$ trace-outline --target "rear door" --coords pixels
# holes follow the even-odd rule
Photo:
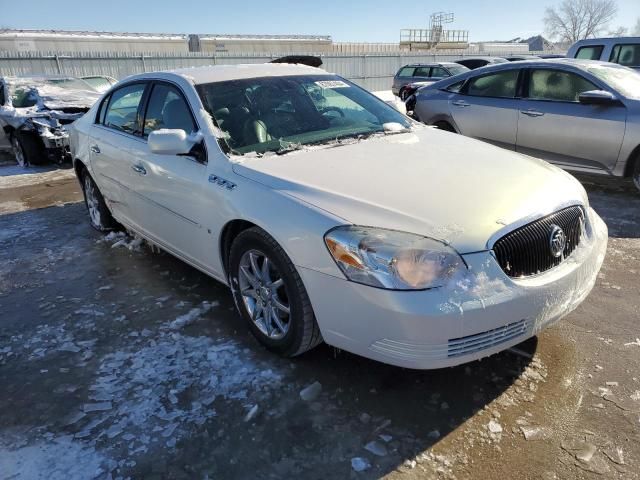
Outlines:
[[[592,90],[602,90],[601,86],[577,72],[553,68],[538,68],[528,71],[525,92],[518,115],[517,151],[565,166],[592,169],[602,169],[611,170],[617,161],[625,131],[626,109],[622,104],[610,105],[586,105],[578,102],[579,93]]]
[[[515,149],[517,128],[518,108],[520,100],[517,96],[520,69],[516,68],[471,77],[465,84],[460,92],[452,95],[449,100],[449,110],[458,130],[461,134],[491,143],[509,149]]]
[[[142,125],[141,108],[148,82],[134,82],[123,86],[115,90],[103,100],[94,124],[91,129],[90,160],[95,180],[117,219],[133,227],[137,227],[137,217],[134,207],[135,192],[138,184],[138,174],[135,170],[135,153],[145,142],[142,136]]]
[[[413,76],[417,67],[405,66],[398,72],[394,79],[392,90],[395,95],[399,95],[399,92],[402,87],[414,81]]]

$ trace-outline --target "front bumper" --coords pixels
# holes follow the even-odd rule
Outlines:
[[[58,163],[71,160],[69,144],[69,137],[67,133],[63,135],[41,135],[40,137],[43,143],[46,156],[49,161]]]
[[[540,275],[523,279],[511,279],[501,269],[490,251],[464,255],[469,271],[467,277],[446,287],[424,291],[390,291],[369,287],[304,268],[300,272],[307,289],[324,340],[329,344],[353,353],[386,363],[408,368],[429,369],[448,367],[476,360],[496,353],[526,340],[571,312],[584,300],[593,287],[604,258],[607,244],[607,227],[594,211],[590,210],[585,234],[579,247],[559,266]]]

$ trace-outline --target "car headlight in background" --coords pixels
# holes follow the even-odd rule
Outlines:
[[[466,269],[464,262],[452,248],[439,241],[419,235],[377,228],[352,226],[334,228],[325,235],[325,242],[332,256],[347,278],[351,281],[380,288],[399,290],[421,290],[443,286],[459,271]]]

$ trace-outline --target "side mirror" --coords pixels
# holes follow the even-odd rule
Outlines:
[[[148,145],[151,152],[156,154],[173,155],[184,155],[189,154],[195,144],[203,140],[200,133],[189,135],[183,130],[179,129],[160,129],[150,133],[148,137]]]
[[[578,99],[581,104],[590,105],[611,105],[617,102],[617,98],[611,93],[607,91],[601,90],[594,90],[590,91],[587,91],[580,94]]]

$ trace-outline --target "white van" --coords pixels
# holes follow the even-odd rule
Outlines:
[[[616,38],[604,38],[580,40],[572,45],[567,54],[567,58],[574,58],[607,61],[620,64],[640,71],[640,37],[618,37]]]

